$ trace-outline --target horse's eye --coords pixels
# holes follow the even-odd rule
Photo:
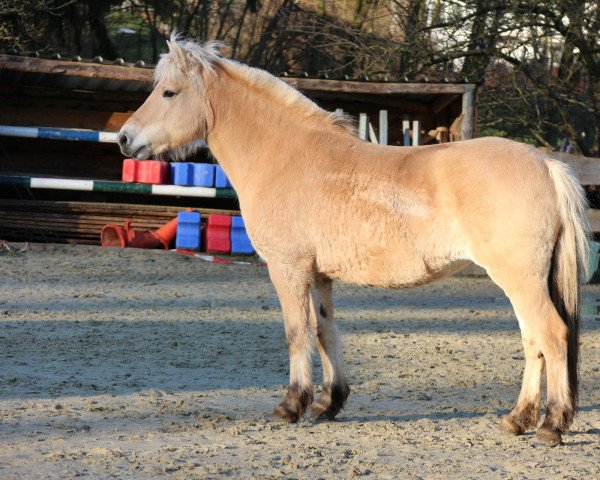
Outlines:
[[[165,90],[163,93],[163,97],[167,98],[171,98],[175,96],[176,94],[176,92],[169,90]]]

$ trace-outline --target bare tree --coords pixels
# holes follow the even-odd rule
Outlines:
[[[501,65],[506,66],[501,85],[487,86],[506,93],[510,90],[510,98],[520,100],[512,108],[521,107],[521,114],[508,121],[519,120],[523,129],[528,131],[537,141],[548,146],[556,146],[556,136],[565,135],[571,138],[585,155],[599,154],[600,122],[600,46],[597,33],[600,26],[600,6],[598,1],[558,0],[551,1],[531,0],[508,2],[496,0],[464,0],[458,9],[455,1],[448,1],[442,18],[426,26],[424,30],[435,34],[443,39],[444,49],[434,48],[430,51],[431,58],[424,66],[434,66],[451,62],[466,75],[483,84],[491,71]],[[486,109],[493,115],[495,109]]]
[[[0,50],[17,49],[39,48],[41,43],[40,41],[44,29],[40,27],[40,23],[47,23],[47,19],[62,6],[51,0],[0,0]]]

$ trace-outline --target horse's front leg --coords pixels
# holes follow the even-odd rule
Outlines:
[[[269,273],[278,295],[282,307],[290,362],[290,376],[287,396],[275,409],[273,414],[282,419],[294,423],[304,416],[307,408],[313,401],[312,368],[312,340],[309,319],[309,309],[310,305],[309,290],[312,279],[310,273],[296,266],[273,264],[269,262]]]
[[[311,405],[311,414],[312,418],[323,417],[332,420],[343,407],[350,391],[343,372],[343,357],[342,346],[339,333],[334,320],[334,313],[332,295],[332,280],[318,274],[315,278],[311,292],[312,305],[311,312],[311,322],[316,335],[316,342],[321,358],[323,369],[323,386],[321,396]]]

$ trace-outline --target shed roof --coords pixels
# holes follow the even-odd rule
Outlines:
[[[107,122],[102,119],[100,127],[81,126],[89,123],[83,114],[76,119],[78,128],[109,129],[117,128],[124,121],[122,117],[140,106],[153,87],[153,65],[127,63],[122,60],[106,61],[98,57],[91,59],[64,59],[59,56],[44,58],[37,56],[0,54],[0,95],[24,99],[30,109],[26,111],[12,100],[12,111],[5,116],[11,124],[46,125],[37,114],[35,100],[42,95],[47,103],[51,97],[71,106],[79,100],[86,102],[86,108],[93,110],[109,110],[113,112]],[[397,121],[400,115],[406,115],[424,122],[425,127],[431,130],[441,125],[448,127],[461,116],[461,138],[472,138],[474,123],[474,84],[446,80],[442,82],[429,82],[422,76],[419,81],[374,79],[346,79],[312,78],[306,75],[296,76],[281,74],[280,79],[307,94],[323,107],[329,110],[340,108],[353,115],[364,113],[371,115],[383,109],[390,110],[390,121]],[[57,102],[44,106],[53,108],[52,114],[53,126],[73,127],[74,120],[64,119],[58,124],[57,115],[62,113],[68,117],[72,115],[72,111],[56,111],[62,108]]]
[[[134,64],[125,62],[121,59],[110,61],[97,57],[93,59],[82,59],[78,57],[63,59],[58,54],[50,58],[43,58],[38,55],[14,55],[0,54],[0,83],[6,85],[27,85],[99,91],[148,92],[152,90],[154,65],[148,65],[141,61]],[[417,79],[356,79],[342,78],[338,79],[310,77],[306,74],[298,76],[283,73],[280,77],[283,81],[303,91],[327,93],[341,95],[401,95],[422,96],[419,100],[427,102],[433,100],[432,95],[448,94],[457,95],[473,89],[474,85],[461,81],[446,80],[433,82],[422,76]]]

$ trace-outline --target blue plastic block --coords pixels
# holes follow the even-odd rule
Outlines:
[[[198,164],[196,162],[193,166],[193,185],[201,187],[214,187],[215,177],[215,165],[211,164]]]
[[[171,180],[172,184],[184,186],[193,186],[193,163],[171,163]]]
[[[215,183],[215,187],[220,188],[232,188],[232,186],[230,182],[225,173],[220,165],[216,165]]]
[[[244,221],[241,216],[232,216],[231,231],[231,254],[250,254],[254,253],[254,249],[246,232]]]
[[[178,221],[176,239],[176,249],[193,249],[197,250],[200,249],[201,241],[201,215],[197,212],[178,212]]]

